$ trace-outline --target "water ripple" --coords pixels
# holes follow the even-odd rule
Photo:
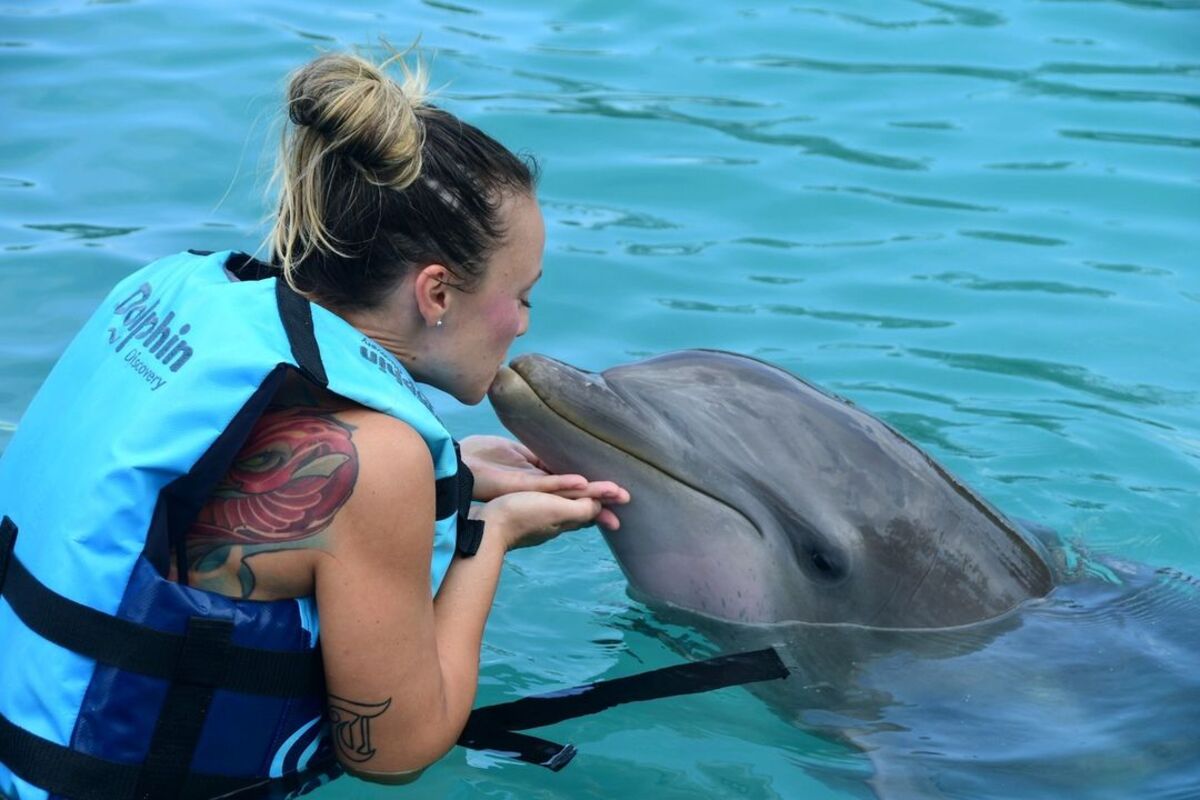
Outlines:
[[[1145,384],[1124,385],[1110,381],[1082,367],[1057,362],[974,353],[959,353],[913,348],[906,351],[910,354],[922,358],[935,360],[949,367],[1043,381],[1106,399],[1138,405],[1161,406],[1196,402],[1197,394],[1166,389]]]
[[[913,275],[914,279],[935,281],[958,286],[971,290],[982,291],[1004,291],[1041,292],[1053,294],[1072,294],[1103,298],[1113,297],[1114,292],[1090,287],[1080,286],[1051,281],[1023,280],[989,280],[973,273],[959,272],[945,272],[931,275]]]
[[[1048,162],[1007,162],[988,164],[984,165],[986,169],[1029,171],[1053,171],[1066,169],[1074,165],[1074,162],[1068,161],[1050,161]]]
[[[565,96],[532,94],[470,95],[463,99],[525,99],[549,104],[546,114],[597,116],[615,119],[666,122],[713,130],[740,141],[773,146],[799,148],[803,153],[869,166],[902,171],[922,171],[928,169],[928,159],[915,159],[854,147],[824,135],[771,132],[772,128],[796,122],[811,122],[813,118],[791,116],[775,119],[744,121],[697,115],[676,110],[669,104],[680,103],[728,108],[763,107],[761,103],[719,97],[647,95],[605,92],[605,87],[553,76],[518,71],[513,74],[547,81],[559,86]]]
[[[450,3],[443,0],[420,0],[421,4],[434,8],[458,14],[474,16],[481,15],[483,11],[465,6]]]
[[[441,28],[447,32],[465,35],[482,41],[493,42],[498,42],[503,41],[503,37],[487,34],[456,26],[446,25]]]
[[[1114,65],[1079,62],[1047,63],[1040,68],[1041,72],[1064,74],[1098,75],[1165,76],[1187,76],[1200,75],[1200,64],[1162,64],[1146,66],[1132,65]]]
[[[895,121],[887,123],[889,126],[894,127],[910,129],[931,130],[959,130],[960,127],[951,122],[935,121]]]
[[[894,316],[841,311],[813,309],[795,305],[785,304],[756,305],[752,304],[722,304],[703,301],[668,298],[657,298],[656,302],[663,306],[674,310],[742,314],[754,314],[760,311],[778,315],[806,317],[825,321],[852,324],[861,327],[875,327],[883,329],[932,329],[950,327],[955,323],[947,321],[909,318]]]
[[[711,58],[714,62],[737,66],[826,72],[843,75],[935,75],[973,78],[985,80],[1016,83],[1031,75],[1027,71],[956,64],[905,64],[870,62],[836,61],[772,54],[764,54],[750,57],[733,57]]]
[[[754,314],[757,308],[753,305],[741,305],[719,304],[701,301],[682,300],[667,298],[657,298],[656,302],[665,307],[675,310],[712,312],[742,314]]]
[[[1065,423],[1076,421],[1078,417],[1069,417],[1008,409],[991,409],[973,406],[965,406],[956,404],[955,409],[961,413],[984,417],[1001,419],[1009,422],[1038,428],[1054,434],[1063,435],[1065,430]]]
[[[940,234],[911,235],[902,234],[883,239],[850,240],[818,242],[801,242],[770,237],[742,237],[734,240],[734,244],[746,244],[774,249],[789,249],[806,248],[821,249],[875,247],[899,242],[930,241],[941,238]]]
[[[949,210],[957,210],[977,212],[997,212],[1005,210],[994,206],[985,206],[956,201],[911,195],[904,195],[862,187],[850,186],[805,186],[807,190],[837,193],[846,193],[855,194],[877,198],[891,203]]]
[[[792,9],[793,11],[831,17],[850,23],[873,28],[888,30],[904,30],[919,27],[961,25],[971,27],[994,27],[1003,25],[1007,22],[1003,16],[979,9],[931,0],[915,0],[916,4],[944,12],[946,16],[937,16],[924,19],[891,21],[855,14],[830,11],[826,9],[805,7]]]
[[[1059,135],[1068,138],[1117,143],[1166,147],[1176,147],[1192,149],[1200,148],[1200,139],[1196,138],[1167,136],[1152,134],[1125,132],[1097,131],[1066,129],[1058,131]]]
[[[1055,238],[999,231],[981,230],[960,230],[958,235],[974,238],[1003,242],[1036,246],[1061,246],[1067,244],[1067,241]]]
[[[871,382],[843,382],[836,385],[838,392],[849,396],[857,392],[875,392],[906,397],[949,407],[957,413],[981,417],[998,419],[1017,424],[1035,427],[1054,434],[1063,435],[1067,424],[1076,421],[1078,417],[1015,410],[1008,408],[989,408],[962,404],[956,399],[938,394],[896,386]]]
[[[1045,2],[1066,4],[1083,3],[1101,3],[1119,5],[1142,9],[1170,11],[1200,10],[1200,1],[1196,0],[1041,0]]]
[[[799,278],[765,275],[750,275],[748,280],[773,285],[790,285],[803,282],[804,278]]]
[[[777,314],[808,317],[826,321],[841,322],[862,326],[871,326],[887,329],[930,329],[951,327],[954,323],[949,321],[908,318],[903,317],[827,310],[816,310],[794,305],[778,304],[762,307],[767,311]]]
[[[1149,267],[1134,264],[1085,261],[1084,264],[1095,269],[1105,271],[1119,273],[1144,275],[1157,277],[1174,275],[1174,273],[1169,270],[1159,268]]]
[[[1044,95],[1070,97],[1107,102],[1136,102],[1151,103],[1156,102],[1194,106],[1200,106],[1200,95],[1186,94],[1175,92],[1144,90],[1099,89],[1038,79],[1032,79],[1025,82],[1023,87]]]
[[[702,243],[653,244],[627,244],[625,250],[629,255],[640,256],[664,256],[685,257],[695,255],[699,253],[718,242],[704,242]]]
[[[116,227],[77,223],[60,223],[58,224],[27,224],[23,226],[28,229],[61,233],[67,234],[70,239],[98,239],[125,235],[142,230],[141,226],[129,227]]]
[[[1175,431],[1174,427],[1156,420],[1127,413],[1099,404],[1062,399],[1050,401],[1060,404],[1089,411],[1101,413],[1112,417],[1126,420],[1168,431]]]
[[[278,23],[280,27],[291,32],[304,39],[324,43],[337,43],[336,37],[305,30],[286,23]]]
[[[944,451],[965,457],[978,459],[989,458],[995,454],[984,451],[970,449],[956,443],[949,434],[950,429],[968,427],[963,423],[954,422],[925,414],[905,412],[880,413],[883,420],[909,438],[923,445],[933,445]]]
[[[670,221],[648,214],[612,207],[548,201],[544,201],[542,205],[544,209],[554,211],[557,224],[591,230],[602,230],[613,227],[653,230],[675,229],[681,226]]]
[[[1062,63],[1028,69],[1016,69],[948,63],[901,63],[838,61],[774,54],[763,54],[749,57],[705,57],[701,59],[736,66],[772,69],[791,69],[853,76],[904,75],[959,77],[1012,84],[1032,93],[1054,97],[1069,97],[1106,102],[1153,102],[1200,106],[1200,95],[1154,90],[1134,90],[1089,87],[1045,79],[1042,74],[1063,74]],[[1098,71],[1094,74],[1136,74],[1187,75],[1191,73],[1168,67],[1124,67],[1142,72],[1125,72],[1112,67],[1106,72]],[[1194,69],[1189,64],[1183,70]],[[1074,74],[1086,74],[1080,70]]]
[[[877,392],[896,395],[943,405],[954,406],[957,402],[951,397],[921,390],[917,390],[905,387],[873,382],[838,382],[835,387],[839,393],[848,395],[854,392],[863,391]]]

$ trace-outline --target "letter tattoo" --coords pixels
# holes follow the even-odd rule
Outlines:
[[[382,715],[390,706],[391,697],[380,703],[364,703],[343,698],[330,694],[329,715],[333,737],[339,752],[344,759],[357,763],[366,762],[374,756],[376,751],[372,746],[370,735],[370,721]]]

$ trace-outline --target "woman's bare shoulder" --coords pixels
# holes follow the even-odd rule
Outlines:
[[[287,379],[263,419],[298,433],[316,432],[321,428],[338,438],[347,440],[348,452],[360,472],[365,463],[369,467],[380,461],[393,469],[431,470],[429,454],[422,438],[408,423],[384,413],[368,408],[321,388],[294,374]]]

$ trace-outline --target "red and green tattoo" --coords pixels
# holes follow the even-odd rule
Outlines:
[[[353,428],[337,419],[331,411],[312,408],[295,407],[268,411],[259,421],[230,469],[200,513],[185,539],[190,584],[223,594],[249,598],[257,582],[249,561],[259,553],[319,546],[323,541],[321,535],[353,491],[358,473],[358,455],[351,438]]]

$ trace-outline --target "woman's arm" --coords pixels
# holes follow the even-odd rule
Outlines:
[[[333,733],[339,758],[349,772],[370,780],[404,782],[447,752],[459,737],[474,701],[483,628],[493,599],[505,552],[511,547],[540,542],[566,530],[590,524],[601,508],[594,498],[569,499],[538,493],[509,494],[483,507],[480,513],[487,525],[481,546],[474,558],[453,560],[435,602],[431,595],[430,570],[435,500],[432,462],[424,441],[407,425],[382,415],[365,413],[353,420],[359,470],[353,494],[334,521],[330,547],[317,561],[315,576]]]

